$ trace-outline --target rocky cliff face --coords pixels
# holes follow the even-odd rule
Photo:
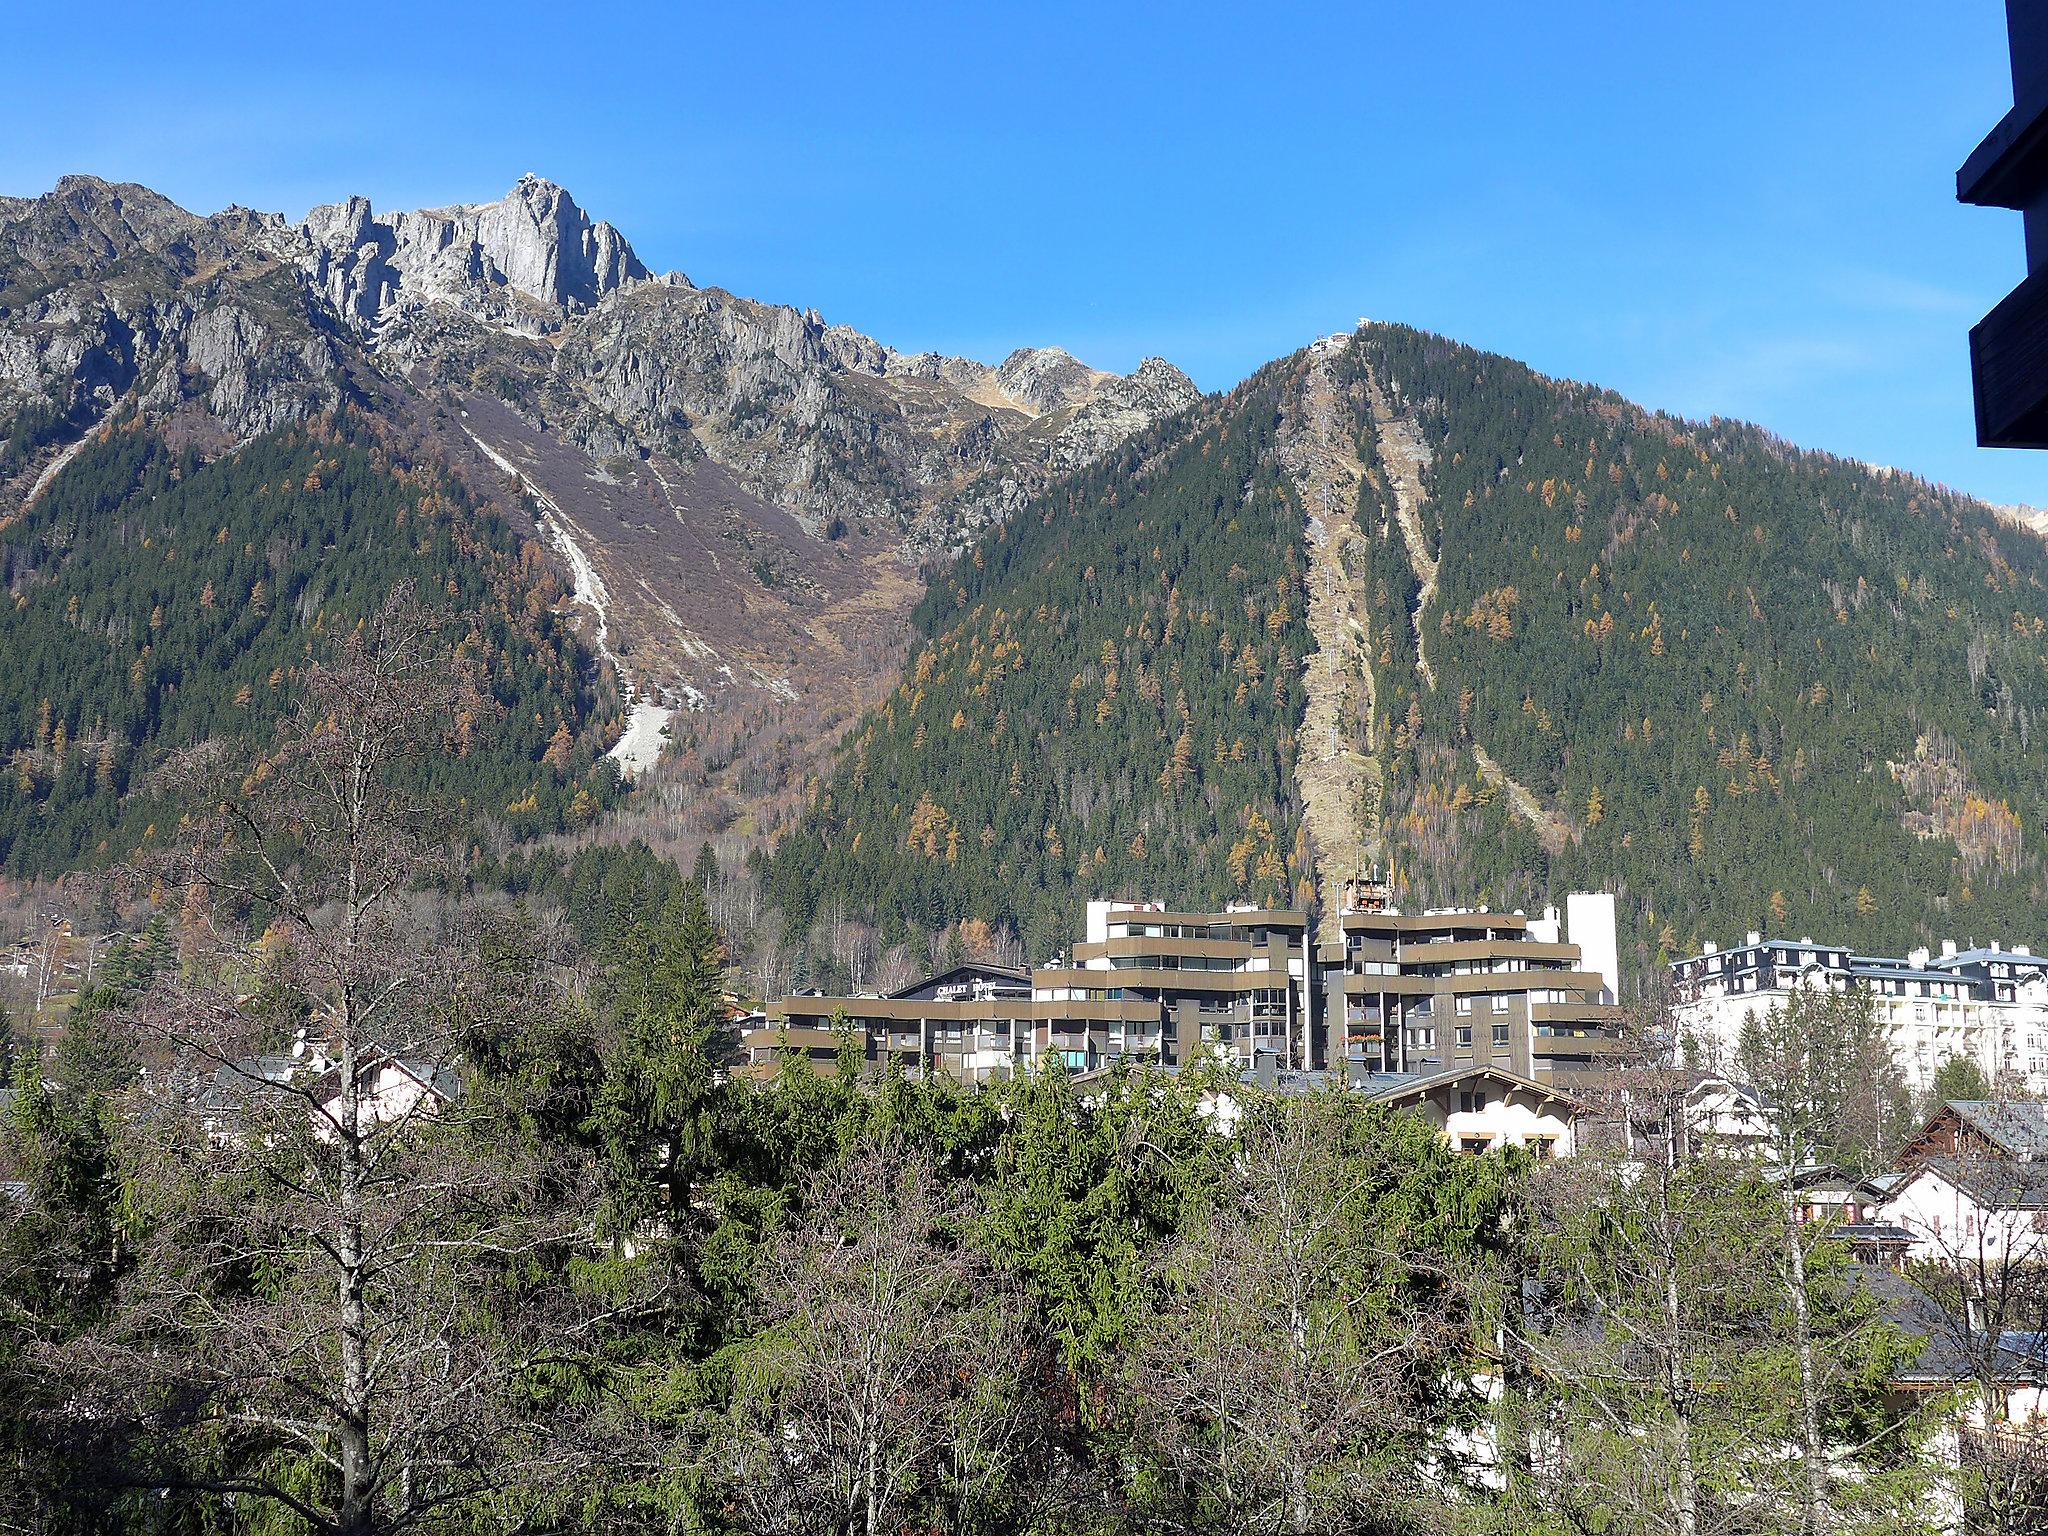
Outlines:
[[[265,249],[239,210],[212,220],[197,219],[145,188],[68,176],[45,198],[0,200],[0,435],[17,444],[9,458],[31,460],[39,447],[54,448],[108,414],[129,406],[167,417],[187,407],[233,436],[245,437],[332,407],[342,398],[341,353],[328,334],[320,308],[296,276]]]
[[[377,216],[364,196],[313,209],[297,230],[289,251],[337,312],[360,331],[373,331],[394,309],[443,304],[516,329],[550,330],[570,314],[589,310],[609,294],[650,277],[620,233],[608,223],[591,220],[562,187],[528,174],[498,202]]]

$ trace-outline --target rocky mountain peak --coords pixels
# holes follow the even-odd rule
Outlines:
[[[109,182],[90,175],[67,175],[48,193],[38,197],[0,200],[0,238],[7,245],[6,259],[36,267],[57,264],[76,266],[110,262],[139,249],[186,259],[202,254],[217,254],[206,224],[159,194],[141,185]]]
[[[374,329],[396,309],[437,302],[518,330],[550,329],[571,314],[592,309],[608,294],[651,277],[616,227],[589,217],[564,188],[529,173],[498,201],[378,215],[363,196],[313,209],[299,227],[301,264],[342,314],[363,330]]]
[[[1084,402],[1094,394],[1107,375],[1084,364],[1061,347],[1023,347],[1012,352],[996,369],[996,383],[1005,395],[1036,414]]]

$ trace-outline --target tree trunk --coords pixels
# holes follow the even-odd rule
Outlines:
[[[1311,1407],[1306,1395],[1309,1374],[1305,1302],[1298,1292],[1290,1309],[1290,1335],[1294,1358],[1295,1392],[1293,1437],[1295,1441],[1289,1461],[1289,1492],[1292,1529],[1299,1536],[1304,1536],[1310,1530],[1310,1513],[1307,1484],[1307,1447],[1300,1443],[1310,1419]]]
[[[1802,1536],[1821,1536],[1826,1505],[1827,1468],[1821,1439],[1814,1350],[1804,1254],[1789,1176],[1780,1183],[1787,1254],[1787,1284],[1793,1312],[1800,1387],[1801,1429],[1805,1461]]]
[[[360,1133],[360,1058],[352,1027],[345,1024],[341,1042],[338,1213],[341,1397],[339,1420],[341,1483],[338,1519],[339,1536],[369,1536],[374,1516],[374,1478],[370,1448],[370,1420],[364,1268],[362,1164]]]
[[[1660,1214],[1664,1227],[1661,1258],[1665,1334],[1663,1346],[1667,1393],[1673,1417],[1674,1450],[1673,1525],[1675,1536],[1698,1536],[1698,1495],[1691,1407],[1690,1374],[1685,1354],[1688,1343],[1687,1321],[1684,1314],[1676,1232],[1682,1218],[1672,1207],[1671,1182],[1675,1175],[1676,1151],[1668,1149],[1661,1169]]]

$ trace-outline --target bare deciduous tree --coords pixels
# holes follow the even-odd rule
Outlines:
[[[458,1095],[464,1020],[502,1012],[532,976],[501,977],[480,960],[473,920],[414,889],[443,851],[442,809],[415,789],[434,754],[453,750],[490,709],[462,661],[436,642],[437,622],[402,591],[307,671],[302,704],[253,766],[216,744],[186,758],[177,781],[198,807],[178,843],[143,873],[186,891],[186,962],[126,1012],[150,1073],[129,1100],[119,1139],[129,1195],[144,1234],[104,1322],[41,1364],[66,1379],[73,1423],[132,1426],[133,1461],[108,1466],[110,1479],[284,1505],[313,1531],[353,1536],[428,1528],[510,1481],[536,1492],[587,1464],[588,1449],[570,1415],[551,1416],[534,1367],[573,1354],[604,1319],[558,1280],[590,1207],[588,1170],[530,1141],[492,1131],[501,1089],[485,1083]]]
[[[1206,1222],[1170,1248],[1159,1270],[1169,1303],[1140,1324],[1134,1397],[1175,1493],[1173,1518],[1190,1528],[1286,1533],[1363,1530],[1401,1524],[1422,1510],[1429,1465],[1441,1445],[1447,1399],[1460,1389],[1446,1366],[1464,1341],[1465,1316],[1452,1276],[1403,1229],[1418,1213],[1394,1193],[1412,1168],[1388,1142],[1370,1133],[1347,1094],[1336,1092],[1255,1105],[1249,1110],[1231,1177]]]
[[[769,1248],[758,1279],[761,1330],[737,1368],[733,1404],[713,1434],[709,1468],[746,1529],[766,1536],[890,1532],[907,1528],[976,1529],[979,1501],[1000,1496],[1033,1443],[1034,1403],[1024,1377],[1028,1355],[1015,1291],[958,1241],[968,1213],[922,1157],[871,1148],[809,1182],[806,1213]]]
[[[909,986],[919,979],[919,970],[908,945],[900,943],[888,949],[879,962],[874,975],[874,984],[877,991],[885,996]]]

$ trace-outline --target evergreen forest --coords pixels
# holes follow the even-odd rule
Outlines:
[[[495,718],[462,723],[447,752],[412,769],[477,825],[494,824],[514,840],[589,823],[620,794],[616,771],[601,758],[617,709],[563,612],[563,588],[539,546],[439,465],[411,454],[401,434],[365,413],[347,410],[329,419],[278,430],[210,459],[136,423],[99,430],[41,496],[0,520],[0,551],[10,602],[0,606],[0,650],[11,662],[0,692],[0,868],[25,877],[105,864],[168,830],[183,810],[157,777],[174,752],[211,739],[260,745],[292,701],[305,664],[327,637],[355,624],[401,580],[444,618],[448,637],[485,677]]]

